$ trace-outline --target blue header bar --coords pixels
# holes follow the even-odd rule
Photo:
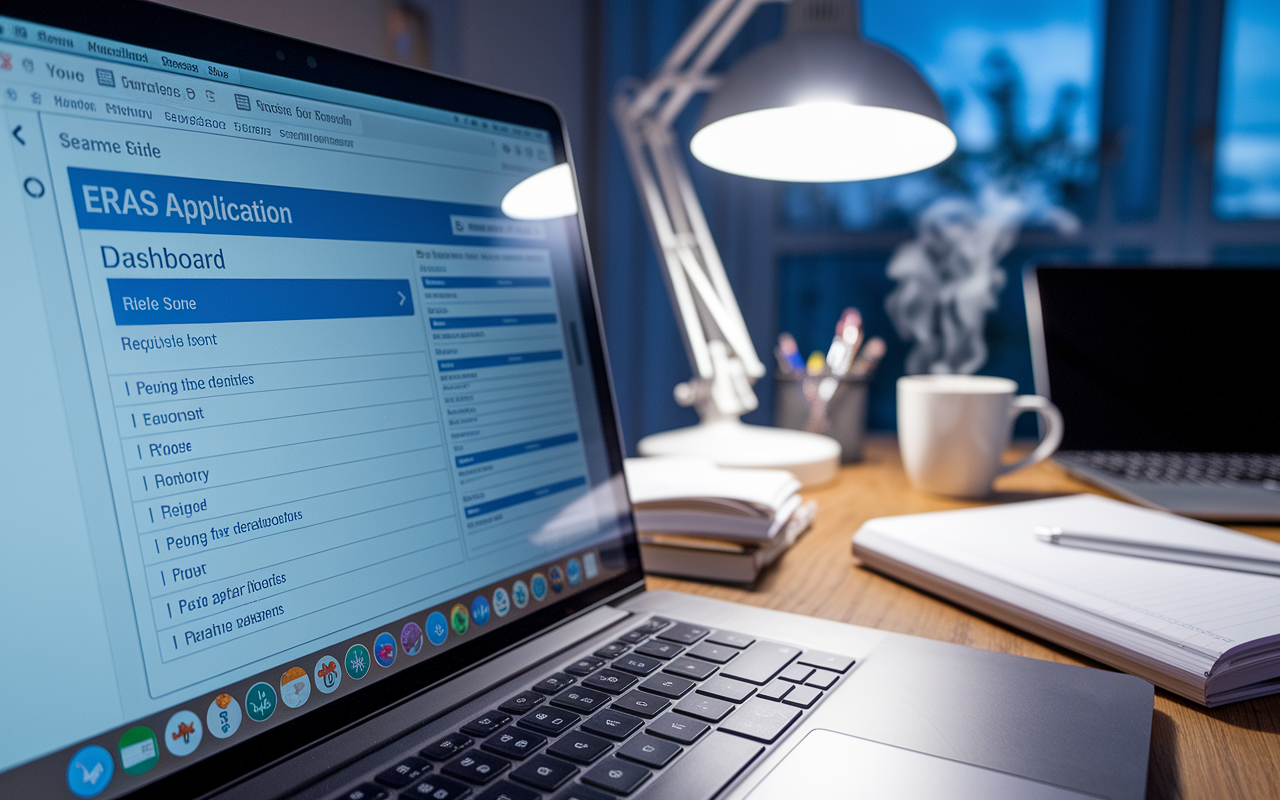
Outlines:
[[[503,218],[497,208],[483,206],[323,190],[77,168],[67,168],[79,227],[83,229],[417,243],[458,243],[448,220],[451,214]],[[504,243],[510,239],[470,236],[467,244]]]

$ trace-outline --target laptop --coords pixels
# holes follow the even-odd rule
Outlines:
[[[570,160],[560,118],[549,104],[150,5],[145,2],[4,2],[0,24],[0,85],[6,120],[0,167],[0,241],[5,242],[0,321],[3,352],[0,599],[1,797],[569,800],[799,796],[1141,798],[1145,788],[1154,689],[1133,676],[1006,655],[670,592],[645,591],[593,279],[578,215],[533,221],[504,216],[501,201],[527,178]]]
[[[1037,393],[1051,398],[1064,415],[1065,435],[1055,459],[1073,474],[1133,502],[1199,519],[1223,521],[1280,521],[1280,420],[1275,413],[1274,377],[1280,370],[1280,354],[1274,346],[1275,297],[1280,296],[1280,270],[1264,268],[1041,265],[1024,270],[1024,285]]]

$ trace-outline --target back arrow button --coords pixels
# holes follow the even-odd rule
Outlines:
[[[12,134],[14,137],[21,145],[25,146],[26,143],[24,139],[20,136],[20,132],[23,126],[19,125],[13,129]]]

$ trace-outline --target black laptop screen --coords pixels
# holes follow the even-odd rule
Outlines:
[[[501,213],[502,198],[519,182],[566,159],[555,117],[545,106],[293,43],[139,4],[118,9],[149,37],[107,39],[86,10],[83,27],[0,17],[0,90],[7,118],[0,156],[0,238],[5,244],[0,321],[6,354],[0,419],[4,558],[0,559],[5,723],[0,731],[0,786],[45,786],[49,796],[119,797],[223,754],[222,771],[250,769],[616,592],[620,578],[638,575],[594,308],[577,217],[522,222]],[[316,70],[315,83],[246,68],[264,50],[292,70]],[[376,78],[437,106],[346,89]],[[208,785],[169,782],[169,796],[195,793]],[[191,52],[156,44],[205,41]]]
[[[1111,450],[1280,453],[1280,425],[1275,387],[1280,368],[1280,317],[1276,314],[1280,291],[1280,269],[1186,268],[1105,268],[1049,266],[1036,269],[1049,392],[1066,419],[1063,450]]]

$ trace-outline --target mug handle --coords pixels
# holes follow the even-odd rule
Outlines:
[[[1064,421],[1059,409],[1047,398],[1037,395],[1023,395],[1014,397],[1010,409],[1010,420],[1028,411],[1034,411],[1040,414],[1045,421],[1047,429],[1045,437],[1031,453],[1024,458],[1014,463],[1000,466],[996,474],[1003,475],[1040,462],[1052,455],[1058,448],[1062,440],[1064,429]]]

